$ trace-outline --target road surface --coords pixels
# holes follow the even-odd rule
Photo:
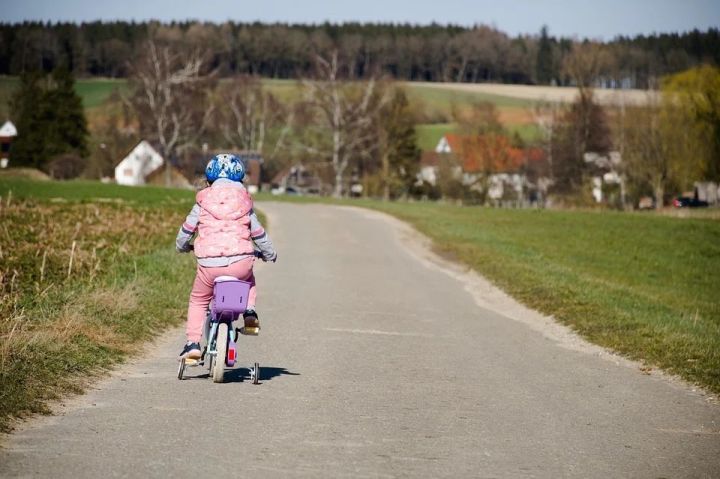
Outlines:
[[[278,264],[257,266],[262,335],[241,340],[240,365],[259,361],[264,368],[260,386],[242,380],[247,370],[228,371],[229,383],[213,384],[198,367],[189,374],[202,376],[179,382],[175,377],[175,357],[184,339],[180,328],[167,333],[145,355],[68,404],[58,416],[35,419],[7,439],[0,453],[0,477],[104,478],[111,477],[520,477],[645,478],[720,477],[720,407],[686,386],[656,375],[648,376],[591,348],[568,347],[533,325],[484,308],[461,280],[424,261],[408,246],[412,241],[397,223],[377,213],[342,207],[269,203],[261,207],[269,215],[271,232],[279,251]]]

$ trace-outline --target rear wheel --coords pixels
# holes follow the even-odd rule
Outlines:
[[[214,359],[214,367],[212,370],[213,381],[217,383],[223,383],[228,341],[228,326],[225,322],[218,325],[218,330],[216,340],[216,349],[217,353]]]
[[[255,362],[254,365],[254,372],[252,380],[253,385],[254,384],[259,384],[260,376],[260,370],[259,363]]]
[[[182,380],[186,363],[185,357],[180,360],[180,363],[178,369],[178,374],[177,376],[179,380]]]

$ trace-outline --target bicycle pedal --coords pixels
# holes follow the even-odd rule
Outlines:
[[[256,336],[259,335],[260,326],[257,327],[243,327],[239,329],[240,333],[244,335]]]

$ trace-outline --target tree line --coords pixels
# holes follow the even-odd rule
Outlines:
[[[720,64],[720,31],[716,28],[700,31],[619,37],[605,43],[552,36],[545,26],[535,35],[511,36],[495,28],[484,25],[465,27],[452,25],[370,24],[272,24],[227,22],[220,24],[193,21],[164,24],[156,22],[24,23],[0,24],[0,74],[18,75],[30,71],[50,71],[62,65],[76,76],[128,77],[132,72],[131,60],[139,56],[146,41],[151,37],[176,43],[188,53],[200,50],[209,55],[208,66],[222,76],[245,74],[276,78],[306,78],[314,72],[316,55],[329,57],[334,50],[349,67],[348,74],[355,78],[368,78],[377,74],[389,75],[398,80],[423,81],[488,82],[572,85],[573,77],[562,67],[578,44],[597,44],[604,55],[593,82],[598,86],[644,88],[657,86],[659,78],[705,63]]]

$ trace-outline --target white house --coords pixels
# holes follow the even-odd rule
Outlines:
[[[115,167],[115,179],[118,184],[125,185],[144,185],[148,176],[161,167],[164,163],[164,159],[147,141],[143,140]]]
[[[17,130],[14,124],[7,120],[0,128],[0,168],[5,168],[8,166],[10,146],[13,140],[13,138],[17,136]]]
[[[616,151],[612,151],[607,155],[603,155],[593,152],[586,152],[583,157],[585,162],[594,166],[598,173],[592,179],[592,195],[596,202],[600,203],[604,200],[603,195],[603,185],[619,185],[623,198],[625,194],[625,185],[623,176],[618,172],[622,163],[622,158],[620,153]]]

